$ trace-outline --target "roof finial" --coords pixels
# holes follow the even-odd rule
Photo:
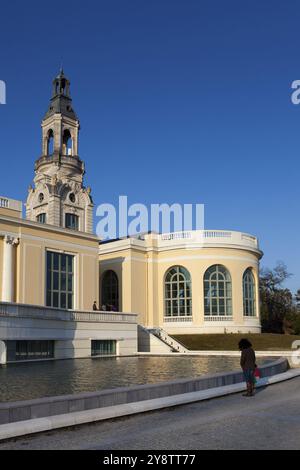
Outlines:
[[[63,65],[63,61],[61,57],[60,73],[61,74],[63,75],[64,74]]]

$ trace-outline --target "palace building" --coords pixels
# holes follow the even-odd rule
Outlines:
[[[150,233],[101,243],[93,231],[93,202],[90,188],[84,185],[85,166],[79,155],[78,141],[80,124],[72,103],[69,81],[62,70],[53,81],[52,94],[48,110],[42,121],[42,153],[35,163],[34,185],[29,187],[26,203],[26,217],[22,218],[22,202],[4,197],[0,199],[0,363],[26,360],[135,354],[139,339],[139,349],[150,351],[171,351],[176,343],[167,335],[174,334],[241,332],[260,332],[258,275],[261,252],[256,238],[249,234],[223,230],[197,231],[163,234]],[[158,331],[166,334],[164,343],[158,339]],[[100,307],[100,311],[92,311],[94,300]]]

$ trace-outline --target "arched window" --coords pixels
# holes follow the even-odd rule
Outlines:
[[[49,156],[53,154],[54,152],[54,134],[52,129],[51,128],[48,132],[47,141],[47,155]]]
[[[213,265],[205,271],[204,280],[204,293],[205,315],[208,316],[228,316],[232,315],[232,298],[231,277],[229,272],[223,265]]]
[[[65,78],[64,80],[63,78],[60,83],[60,94],[65,94],[66,82]]]
[[[108,270],[103,274],[102,281],[102,304],[100,309],[104,308],[104,305],[106,310],[115,311],[119,311],[119,286],[117,274],[112,270]]]
[[[72,154],[72,139],[70,131],[68,129],[64,131],[63,136],[63,154],[71,156]]]
[[[255,281],[252,270],[253,269],[249,268],[244,272],[243,279],[243,296],[244,312],[244,316],[256,316],[256,304],[255,285]]]
[[[165,276],[164,288],[165,290],[165,317],[181,317],[192,316],[192,302],[191,279],[190,273],[183,266],[174,266],[168,270]]]

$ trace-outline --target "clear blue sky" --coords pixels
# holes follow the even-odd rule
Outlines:
[[[300,5],[299,1],[172,0],[111,0],[60,2],[29,1],[1,2],[0,53],[0,79],[7,82],[7,105],[0,108],[1,195],[25,200],[28,186],[32,181],[34,160],[40,156],[41,148],[40,122],[49,102],[52,80],[59,68],[62,58],[66,75],[71,79],[71,88],[75,109],[81,121],[80,156],[86,163],[86,183],[92,187],[95,205],[105,202],[115,203],[120,194],[128,195],[130,203],[204,203],[206,208],[206,228],[242,230],[257,235],[265,255],[261,265],[273,267],[277,260],[283,260],[294,275],[287,285],[294,290],[300,286],[300,252],[299,245],[300,223],[299,199],[300,163],[300,107],[291,104],[291,82],[300,78]]]

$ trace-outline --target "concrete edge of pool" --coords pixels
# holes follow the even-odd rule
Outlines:
[[[126,387],[99,392],[92,392],[71,396],[51,397],[20,402],[0,403],[0,416],[2,423],[6,413],[7,422],[0,425],[0,440],[73,426],[145,412],[224,396],[240,392],[245,388],[241,372],[229,372],[203,376],[198,379],[180,379],[176,381],[130,387]],[[260,367],[262,376],[256,387],[262,387],[294,378],[300,375],[300,369],[289,369],[289,363],[284,357]],[[102,398],[102,406],[92,406],[97,396]],[[62,403],[68,406],[69,412],[64,413]],[[76,400],[78,405],[87,408],[76,411]],[[25,419],[26,412],[30,412],[31,419]],[[112,401],[116,402],[123,401],[122,403],[112,405],[108,404]],[[50,404],[54,404],[51,416],[49,412],[51,408]],[[45,414],[41,417],[36,417],[40,414]],[[57,413],[52,414],[55,408]],[[11,418],[14,422],[8,422]],[[19,416],[19,420],[15,419]]]

